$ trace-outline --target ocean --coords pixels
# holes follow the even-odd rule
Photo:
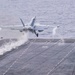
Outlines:
[[[39,37],[50,37],[50,38],[52,37],[52,33],[53,27],[55,27],[59,25],[60,27],[58,31],[60,36],[62,37],[69,38],[75,38],[75,0],[0,0],[0,25],[3,26],[7,26],[14,25],[12,26],[18,25],[22,25],[19,18],[22,18],[24,22],[25,23],[29,23],[31,19],[35,16],[36,16],[37,20],[36,18],[36,23],[40,23],[42,25],[50,25],[50,29],[49,27],[46,31],[45,29],[45,32],[39,33]],[[14,31],[7,29],[3,29],[5,30],[1,30],[0,33],[0,37],[5,37],[3,38],[7,37],[5,38],[10,37],[8,38],[12,37],[10,38],[14,37],[12,38],[17,37],[18,37],[22,34],[18,31]],[[35,35],[30,33],[29,36],[30,37],[36,37]]]

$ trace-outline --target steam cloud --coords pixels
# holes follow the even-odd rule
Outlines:
[[[11,40],[10,42],[3,44],[0,48],[0,55],[2,55],[8,51],[11,51],[14,47],[14,49],[20,46],[26,42],[27,42],[28,38],[28,33],[26,32],[25,31],[21,37],[16,40],[18,41],[13,41]]]

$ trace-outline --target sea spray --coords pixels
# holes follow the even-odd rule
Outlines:
[[[53,28],[52,33],[53,39],[55,35],[56,36],[58,28],[60,27],[58,26],[57,26]]]
[[[53,39],[55,39],[56,35],[58,36],[60,41],[59,41],[58,45],[64,45],[64,41],[65,42],[62,36],[58,33],[57,32],[57,31],[59,27],[60,26],[55,26],[57,27],[53,28],[52,33]]]
[[[27,42],[28,38],[28,33],[27,32],[23,32],[23,35],[19,38],[16,40],[18,41],[14,41],[10,40],[10,42],[3,44],[0,48],[0,55],[2,55],[8,51],[12,51],[11,50],[16,48],[20,46],[26,42]]]

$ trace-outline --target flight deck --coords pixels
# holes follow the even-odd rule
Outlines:
[[[12,50],[13,51],[8,52],[1,56],[0,57],[0,75],[75,75],[75,39],[64,39],[64,42],[63,42],[59,39],[28,39],[30,40],[21,46],[17,48]]]

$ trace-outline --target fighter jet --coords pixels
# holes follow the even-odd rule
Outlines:
[[[34,25],[36,20],[36,17],[34,17],[29,25],[25,25],[22,19],[20,17],[21,24],[22,22],[23,28],[18,30],[21,32],[26,31],[29,31],[33,33],[38,37],[38,34]]]
[[[29,24],[24,24],[23,20],[20,18],[20,20],[22,24],[22,26],[16,26],[18,27],[13,26],[12,28],[11,26],[7,27],[9,26],[5,27],[2,26],[1,29],[5,28],[5,29],[18,30],[21,32],[25,32],[23,31],[27,32],[28,31],[33,33],[38,37],[39,36],[39,32],[45,31],[43,30],[48,28],[48,26],[44,25],[37,25],[35,24],[36,18],[35,16],[31,21],[31,23]]]

